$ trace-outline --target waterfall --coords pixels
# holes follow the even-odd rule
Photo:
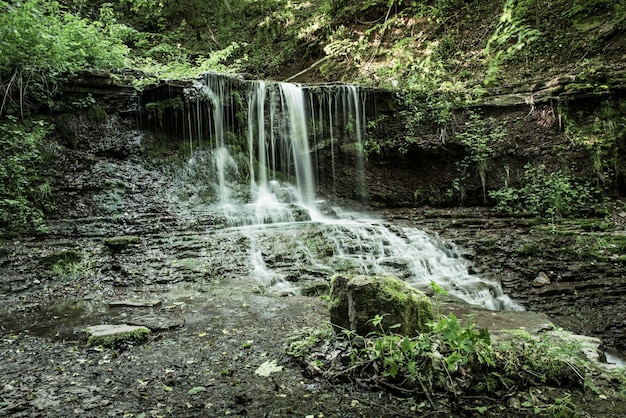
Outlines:
[[[250,274],[266,292],[297,293],[299,289],[286,279],[308,269],[327,273],[350,272],[357,274],[392,274],[419,288],[426,289],[432,280],[455,296],[486,308],[515,310],[522,309],[503,293],[499,284],[470,274],[458,248],[415,228],[401,228],[383,224],[381,221],[341,215],[341,210],[336,208],[334,217],[323,216],[316,207],[315,180],[325,169],[334,181],[336,174],[336,153],[350,144],[359,175],[354,180],[355,196],[366,196],[362,151],[365,120],[365,98],[357,86],[339,85],[324,85],[304,88],[295,84],[257,81],[234,81],[225,76],[207,74],[188,94],[190,102],[188,119],[190,143],[209,153],[213,171],[214,211],[221,211],[229,230],[243,235],[250,242],[249,263]],[[323,148],[330,149],[330,167],[319,157],[318,151]],[[241,190],[247,182],[247,191]]]
[[[309,146],[309,140],[307,132],[307,123],[305,114],[304,97],[303,90],[299,87],[295,85],[286,83],[279,83],[281,94],[285,100],[285,105],[287,113],[288,136],[290,145],[292,150],[296,176],[297,186],[300,191],[300,195],[301,203],[308,207],[313,207],[314,199],[314,189],[312,169]]]

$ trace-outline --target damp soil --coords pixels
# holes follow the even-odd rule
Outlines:
[[[102,305],[92,315],[85,310],[78,316],[76,305],[85,306],[87,301],[35,308],[23,305],[12,313],[14,322],[2,331],[0,362],[2,370],[2,416],[22,417],[111,416],[234,416],[259,417],[280,416],[373,417],[416,416],[477,416],[475,400],[461,396],[452,401],[446,394],[434,394],[437,409],[426,406],[422,400],[403,397],[384,389],[367,387],[356,382],[330,382],[306,374],[301,366],[285,354],[285,348],[296,330],[328,324],[326,304],[321,298],[297,296],[285,297],[258,295],[250,285],[230,282],[207,287],[191,285],[119,290],[115,292],[115,299],[149,300],[160,299],[160,306],[113,308]],[[89,347],[82,329],[86,324],[105,323],[127,323],[146,316],[155,316],[172,327],[154,332],[146,343],[139,345],[126,344],[116,349]],[[530,312],[513,314],[479,311],[455,306],[456,314],[473,313],[476,321],[493,327],[532,329],[546,323],[546,316]],[[624,404],[600,400],[595,394],[576,393],[576,403],[584,402],[581,416],[598,416],[586,408],[605,411],[603,416],[621,416]],[[488,416],[531,416],[531,412],[512,408],[505,401],[481,399],[480,407],[490,403]],[[537,389],[539,398],[546,401],[556,395],[554,388]],[[258,369],[265,364],[276,366],[268,376],[259,375]],[[28,321],[48,327],[29,326]],[[91,301],[91,309],[99,304]]]

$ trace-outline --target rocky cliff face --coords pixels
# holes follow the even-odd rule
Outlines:
[[[328,129],[312,144],[315,154],[317,185],[322,195],[338,200],[346,199],[378,207],[450,206],[484,204],[483,189],[473,153],[486,151],[472,148],[464,138],[480,135],[472,118],[477,115],[488,124],[486,134],[498,128],[504,132],[502,139],[488,146],[484,177],[486,191],[523,184],[526,165],[545,166],[548,171],[561,171],[577,181],[597,184],[608,196],[620,196],[626,192],[624,122],[619,114],[626,89],[626,76],[617,70],[608,75],[603,73],[581,79],[571,76],[493,89],[463,109],[451,107],[443,114],[437,104],[427,103],[434,98],[418,97],[404,103],[394,92],[364,89],[360,92],[363,105],[363,143],[356,143],[354,137],[337,137],[331,142]],[[191,83],[164,83],[144,90],[141,101],[148,109],[141,118],[147,127],[160,129],[170,135],[170,141],[180,141],[187,137],[190,104],[184,93]],[[234,130],[239,133],[245,146],[246,82],[241,77],[238,98],[231,101]],[[365,181],[362,186],[356,187],[354,182],[363,168]],[[323,99],[316,99],[310,105],[314,110]],[[315,85],[304,86],[315,91]]]
[[[617,115],[624,106],[625,80],[623,73],[618,72],[610,76],[601,73],[597,79],[582,82],[575,77],[565,77],[548,81],[494,89],[463,110],[452,110],[443,122],[426,118],[415,124],[415,116],[391,97],[383,97],[384,105],[377,104],[377,122],[370,124],[368,135],[372,150],[368,156],[367,172],[369,200],[375,205],[390,206],[449,206],[483,204],[482,189],[475,157],[486,156],[485,177],[487,191],[509,186],[521,186],[524,182],[524,166],[530,164],[536,167],[543,165],[550,171],[563,171],[576,180],[597,185],[609,196],[621,196],[626,192],[624,179],[625,161],[624,120]],[[486,135],[495,127],[501,128],[505,133],[501,141],[485,144],[475,143],[475,149],[462,140],[469,135]],[[474,113],[487,120],[489,127],[478,133],[471,121]]]

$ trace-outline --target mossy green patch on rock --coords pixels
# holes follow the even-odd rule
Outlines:
[[[431,301],[426,295],[403,281],[394,277],[334,275],[331,281],[331,288],[329,308],[332,322],[336,330],[347,329],[354,331],[358,334],[365,335],[374,331],[382,331],[373,326],[370,320],[377,315],[385,316],[380,325],[384,332],[390,330],[392,326],[396,326],[394,332],[406,335],[412,335],[426,329],[426,325],[433,317]]]
[[[330,299],[328,307],[329,307],[331,323],[337,332],[339,332],[343,329],[350,329],[350,325],[348,313],[349,309],[347,291],[347,284],[352,276],[341,274],[336,274],[331,277],[330,286]]]
[[[135,236],[116,236],[118,237],[104,238],[102,242],[105,246],[115,252],[118,252],[132,245],[135,245],[139,243],[139,237]]]
[[[141,326],[119,325],[99,325],[88,327],[85,331],[88,336],[88,346],[100,346],[111,348],[115,348],[124,342],[129,342],[137,344],[145,342],[151,332],[147,327]]]

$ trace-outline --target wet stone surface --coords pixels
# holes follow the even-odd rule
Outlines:
[[[626,353],[626,266],[624,262],[626,229],[623,218],[616,213],[612,218],[606,218],[558,221],[554,224],[533,218],[498,217],[488,210],[477,208],[446,210],[398,210],[381,213],[400,224],[407,223],[420,227],[458,244],[471,260],[471,271],[502,283],[504,291],[528,310],[546,313],[554,324],[577,333],[600,338],[607,347]]]
[[[299,296],[297,288],[327,280],[349,257],[323,267],[314,262],[330,254],[326,232],[304,223],[295,235],[323,238],[317,240],[315,256],[294,245],[282,245],[290,228],[272,228],[256,235],[246,228],[208,229],[202,234],[171,222],[166,232],[140,234],[138,243],[113,253],[99,237],[56,236],[50,239],[11,240],[3,242],[0,354],[2,414],[13,417],[118,416],[259,416],[343,416],[347,417],[410,416],[417,405],[412,399],[398,399],[392,392],[376,391],[353,385],[333,385],[323,380],[313,379],[284,353],[291,336],[303,327],[319,327],[330,322],[326,302],[318,296]],[[475,218],[465,226],[458,219],[425,217],[399,218],[395,222],[410,222],[457,241],[465,254],[473,254],[471,268],[486,274],[504,278],[505,290],[531,310],[524,312],[482,311],[457,302],[444,302],[444,309],[460,317],[471,314],[478,326],[487,326],[496,337],[499,329],[522,329],[532,332],[544,330],[549,322],[604,339],[608,336],[591,326],[576,328],[554,293],[545,292],[555,283],[545,284],[539,293],[531,284],[536,275],[531,261],[515,262],[512,248],[500,255],[488,254],[478,243],[504,228],[492,221],[493,228],[481,228],[482,236],[471,226],[479,223]],[[127,342],[117,349],[88,347],[85,327],[104,324],[115,325],[127,324],[146,326],[154,332],[145,343]],[[81,254],[70,267],[54,268],[42,260],[69,249]],[[524,266],[529,274],[499,274],[500,264]],[[591,301],[593,286],[574,283],[583,301]],[[268,377],[255,373],[264,363],[274,366]],[[389,262],[395,269],[403,265],[390,258]],[[549,271],[544,264],[537,264],[537,269]],[[519,233],[520,246],[525,235]]]

